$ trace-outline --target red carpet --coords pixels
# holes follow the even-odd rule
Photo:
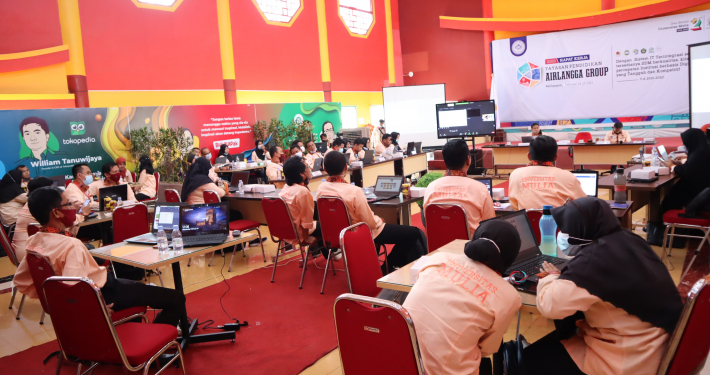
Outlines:
[[[272,268],[259,269],[228,280],[232,288],[223,301],[226,309],[235,318],[249,322],[250,326],[237,332],[235,344],[228,341],[193,345],[186,351],[185,362],[188,374],[232,373],[253,374],[297,374],[337,347],[337,340],[334,327],[332,308],[336,296],[348,292],[345,274],[339,271],[336,276],[329,275],[324,296],[319,294],[323,273],[311,264],[307,270],[303,290],[297,289],[302,269],[298,267],[298,261],[294,260],[290,264],[277,267],[275,284],[270,283]],[[48,354],[58,349],[58,342],[54,341],[8,357],[0,358],[0,372],[5,375],[20,374],[54,374],[57,360],[51,360],[46,366],[41,363]],[[229,321],[220,306],[219,299],[227,288],[224,282],[186,295],[189,316],[200,320],[215,319],[219,326]],[[119,366],[101,366],[94,372],[98,374],[125,374]],[[76,374],[76,366],[63,366],[62,374]],[[171,367],[162,374],[182,374],[181,370]]]

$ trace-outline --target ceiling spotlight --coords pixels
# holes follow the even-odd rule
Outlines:
[[[414,74],[411,70],[409,73],[404,75],[404,76],[413,77]]]

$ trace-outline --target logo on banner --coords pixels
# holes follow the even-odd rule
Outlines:
[[[517,70],[517,79],[519,84],[526,87],[531,88],[541,82],[541,68],[533,63],[528,62],[523,65]]]
[[[82,120],[82,122],[70,122],[71,134],[72,135],[80,135],[85,134],[85,124]]]
[[[510,49],[511,53],[515,56],[521,56],[526,52],[527,48],[527,42],[526,37],[519,37],[517,38],[511,38],[510,41]]]
[[[691,28],[692,31],[697,31],[702,30],[702,17],[698,17],[700,18],[695,18],[691,20],[692,27]]]
[[[219,149],[222,144],[226,144],[228,148],[236,148],[240,147],[240,139],[238,138],[236,139],[222,140],[218,141],[214,141],[213,144],[214,149]]]

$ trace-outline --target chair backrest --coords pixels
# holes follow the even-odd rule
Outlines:
[[[28,237],[30,237],[39,232],[40,226],[36,224],[31,224],[27,226]]]
[[[710,280],[710,275],[697,281],[689,293],[679,321],[669,341],[668,350],[657,373],[658,375],[675,374],[693,374],[695,370],[704,364],[710,350],[710,341],[708,337],[710,333],[710,324],[706,323],[710,320],[710,288],[706,286]]]
[[[49,314],[49,310],[43,294],[40,290],[42,284],[49,278],[57,275],[52,266],[51,263],[47,257],[34,251],[28,250],[26,253],[26,260],[34,285],[37,290],[40,301],[45,312]]]
[[[370,229],[365,223],[361,222],[348,227],[342,230],[340,234],[340,247],[342,251],[345,267],[349,290],[350,293],[372,297],[376,297],[381,290],[376,285],[377,280],[383,276],[379,260]]]
[[[133,182],[137,182],[137,178],[135,177],[137,177],[135,172],[130,172],[132,179]]]
[[[541,243],[541,234],[540,227],[539,223],[543,215],[542,210],[534,209],[528,209],[526,212],[531,225],[538,244],[539,246]]]
[[[180,194],[174,189],[166,189],[164,195],[165,193],[165,198],[166,202],[171,203],[180,203],[181,201]]]
[[[209,204],[210,203],[220,203],[220,198],[217,192],[216,192],[212,190],[205,190],[203,193],[203,198],[205,202],[205,203]]]
[[[154,172],[155,181],[156,185],[156,200],[157,198],[157,193],[159,190],[160,178],[160,174],[158,172]],[[179,198],[179,195],[178,196]]]
[[[587,141],[591,141],[592,140],[592,136],[590,132],[578,132],[575,137],[574,142],[574,143],[578,143],[581,140]]]
[[[333,309],[342,367],[344,374],[424,374],[423,366],[413,321],[405,308],[394,302],[352,294],[343,294],[336,299]],[[373,355],[373,353],[387,353],[387,355]]]
[[[148,215],[148,210],[146,205],[142,203],[138,203],[131,205],[117,207],[112,214],[113,228],[113,239],[114,243],[118,243],[130,238],[150,232],[150,225]]]
[[[65,180],[64,185],[65,183],[65,188],[69,186],[70,183],[71,185],[72,181],[73,180]]]
[[[425,216],[426,222],[428,251],[432,252],[454,240],[458,239],[469,240],[471,235],[467,220],[466,212],[462,206],[454,204],[429,204],[425,209]]]
[[[285,201],[280,197],[275,197],[271,198],[263,198],[261,202],[262,203],[262,207],[272,239],[277,238],[283,240],[297,239],[301,244],[301,241],[306,239],[300,239],[299,237],[291,216],[290,211]]]
[[[106,363],[128,363],[109,315],[100,291],[90,279],[73,277],[51,277],[45,281],[42,288],[49,310],[55,333],[61,349],[65,356],[72,356],[87,361]]]
[[[340,197],[326,197],[320,196],[317,201],[317,207],[319,219],[321,227],[322,238],[333,247],[340,247],[340,234],[343,229],[351,226],[350,219],[347,207]]]
[[[17,259],[17,255],[16,255],[14,247],[10,241],[5,229],[0,226],[0,245],[5,249],[12,264],[18,267],[21,259]]]

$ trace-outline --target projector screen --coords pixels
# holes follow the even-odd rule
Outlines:
[[[696,128],[700,128],[706,124],[710,124],[710,42],[689,46],[690,73],[690,95],[691,127]]]
[[[446,139],[437,139],[437,128],[436,105],[445,102],[445,84],[432,84],[430,85],[383,87],[383,93],[385,124],[387,133],[397,132],[401,134],[399,144],[406,146],[407,142],[422,142],[422,147],[440,146],[446,143]]]

